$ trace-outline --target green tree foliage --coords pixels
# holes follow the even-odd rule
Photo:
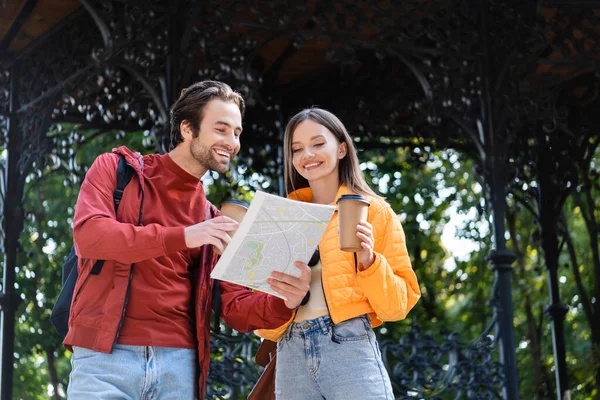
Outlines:
[[[434,151],[416,142],[414,148],[401,148],[379,155],[375,155],[364,166],[373,187],[378,188],[399,216],[405,230],[408,249],[415,269],[418,274],[423,297],[414,313],[423,329],[432,328],[442,321],[448,329],[460,328],[466,338],[473,338],[484,329],[476,324],[473,332],[464,331],[464,322],[468,319],[472,321],[482,321],[485,316],[478,312],[473,316],[462,313],[463,306],[472,302],[485,308],[485,300],[491,281],[485,281],[481,272],[487,268],[486,262],[478,259],[456,260],[442,242],[442,234],[452,215],[464,216],[466,228],[459,232],[460,236],[482,243],[482,247],[487,247],[486,242],[489,229],[486,222],[480,220],[482,198],[481,187],[471,175],[472,163],[455,151]],[[481,285],[478,290],[465,291],[463,282],[474,275]],[[447,325],[453,318],[448,319],[450,311],[458,326]]]

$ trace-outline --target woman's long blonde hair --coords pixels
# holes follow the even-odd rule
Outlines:
[[[293,134],[299,124],[304,121],[309,120],[313,121],[327,128],[337,139],[340,144],[345,143],[347,149],[346,156],[339,161],[339,180],[341,184],[345,184],[352,192],[367,195],[379,197],[368,185],[359,167],[359,163],[356,150],[352,140],[345,127],[338,117],[326,110],[318,108],[308,108],[301,111],[291,118],[286,127],[284,138],[284,168],[286,192],[288,195],[294,191],[302,188],[309,187],[309,182],[297,172],[293,165],[293,157],[292,148]]]

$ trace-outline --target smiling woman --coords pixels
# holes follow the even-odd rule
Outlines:
[[[300,123],[295,130],[292,145],[292,151],[293,155],[292,162],[295,169],[303,178],[314,183],[318,181],[327,186],[331,184],[336,188],[338,185],[338,168],[339,160],[345,157],[347,147],[345,143],[340,143],[333,134],[325,127],[311,120],[307,120]]]
[[[306,202],[335,205],[336,201],[351,193],[358,194],[370,204],[366,220],[341,229],[339,212],[334,214],[319,244],[319,257],[311,268],[310,296],[305,297],[294,318],[284,325],[274,330],[262,330],[257,333],[266,339],[278,342],[276,364],[275,393],[277,399],[321,399],[325,397],[352,399],[393,399],[393,393],[389,377],[384,366],[373,329],[384,321],[403,320],[421,296],[418,283],[410,262],[400,221],[387,203],[369,188],[360,170],[357,155],[351,139],[341,121],[333,114],[323,109],[311,108],[298,113],[287,125],[284,138],[284,159],[286,186],[289,198]],[[341,251],[339,229],[355,234],[359,246],[354,253]],[[305,348],[307,342],[312,352],[307,354]]]
[[[342,122],[334,115],[328,111],[316,108],[302,110],[288,122],[284,138],[284,166],[285,184],[287,193],[292,193],[297,189],[304,188],[309,186],[308,172],[320,169],[310,176],[313,183],[329,189],[338,187],[340,183],[346,184],[351,191],[378,197],[365,181],[359,166],[357,154],[352,140]],[[337,173],[337,177],[331,174],[333,168]],[[319,202],[317,198],[314,202]]]

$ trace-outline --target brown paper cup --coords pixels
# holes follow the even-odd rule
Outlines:
[[[241,223],[248,209],[249,205],[243,201],[237,200],[227,200],[222,203],[220,208],[221,214],[228,217],[233,219],[239,223]],[[222,254],[217,248],[213,246],[215,252],[220,255]],[[235,231],[229,233],[230,237],[234,237]]]
[[[337,200],[338,210],[340,249],[347,252],[357,252],[362,250],[361,242],[357,236],[357,226],[359,222],[367,220],[368,208],[370,204],[364,196],[356,194],[350,194],[348,195],[343,195]]]

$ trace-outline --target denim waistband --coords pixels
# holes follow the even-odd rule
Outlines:
[[[289,329],[289,335],[298,334],[307,334],[318,331],[322,331],[324,333],[328,332],[333,323],[329,315],[325,315],[311,320],[307,320],[300,322],[296,322],[292,323]]]

